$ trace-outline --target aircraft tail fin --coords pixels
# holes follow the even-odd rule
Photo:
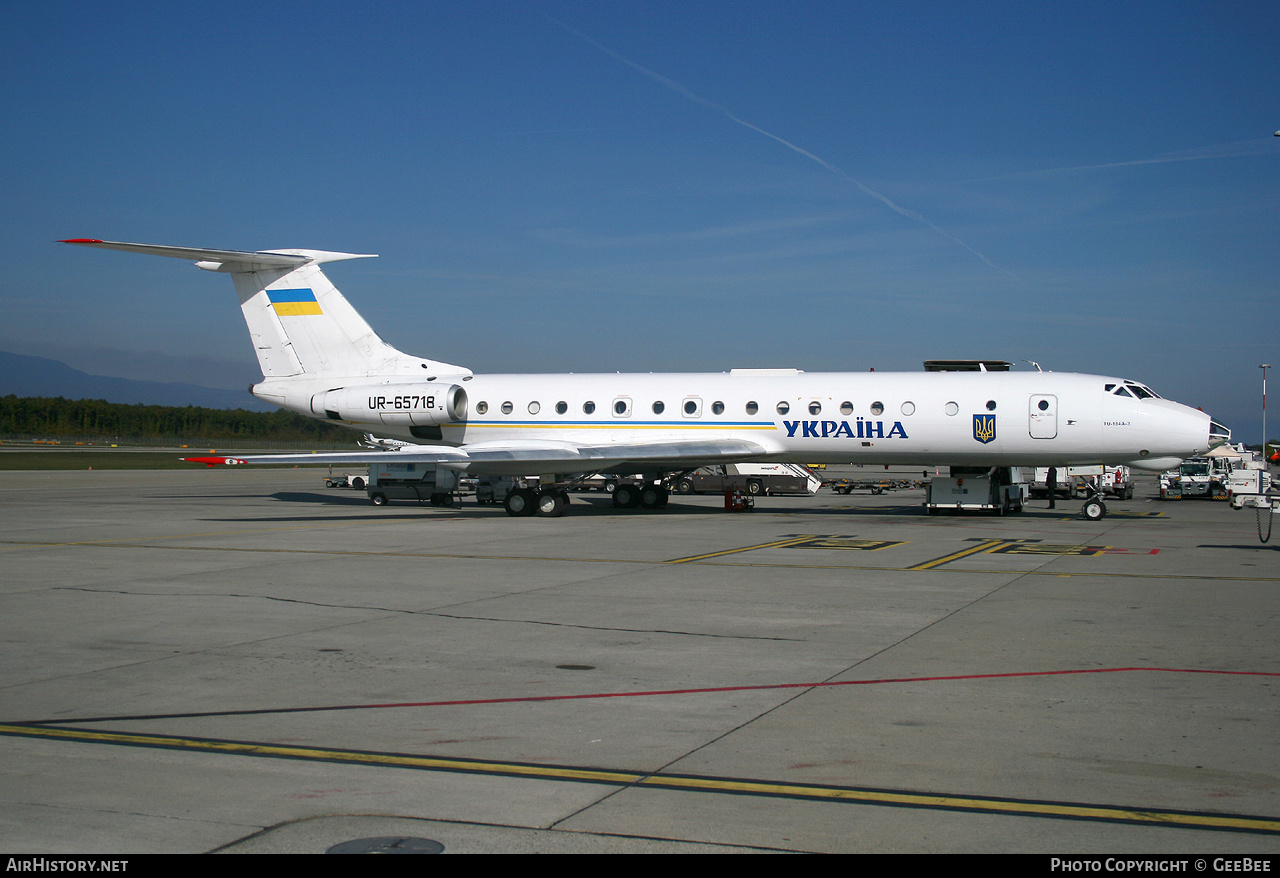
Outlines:
[[[314,250],[233,251],[105,241],[94,239],[68,239],[64,243],[193,260],[198,268],[231,274],[264,378],[282,378],[300,376],[384,376],[422,374],[423,370],[453,374],[470,374],[466,368],[407,355],[382,340],[319,269],[322,263],[374,256]]]

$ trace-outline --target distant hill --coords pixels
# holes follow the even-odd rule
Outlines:
[[[173,406],[193,406],[217,409],[242,409],[261,412],[275,411],[276,407],[255,398],[246,389],[228,390],[181,383],[141,381],[88,374],[55,360],[0,351],[0,396],[7,396],[79,399],[99,399],[115,403]]]

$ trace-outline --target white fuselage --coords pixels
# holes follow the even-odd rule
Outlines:
[[[994,466],[1124,465],[1164,470],[1230,436],[1198,410],[1158,398],[1148,387],[1121,379],[1067,373],[986,371],[986,361],[956,361],[979,370],[913,373],[821,373],[760,369],[713,373],[475,375],[465,367],[406,354],[383,341],[325,276],[320,266],[368,255],[305,249],[241,251],[75,238],[65,243],[194,261],[198,268],[230,275],[264,378],[251,391],[262,400],[310,416],[415,444],[393,452],[369,450],[302,455],[255,455],[194,460],[206,463],[368,462],[368,455],[397,454],[397,460],[458,472],[541,477],[537,496],[521,488],[508,495],[508,514],[560,515],[564,504],[558,484],[591,472],[640,473],[652,479],[638,499],[648,509],[665,505],[657,475],[707,465],[755,461]]]
[[[1211,447],[1210,418],[1205,413],[1165,399],[1118,396],[1110,391],[1123,381],[1101,376],[1054,372],[810,373],[787,370],[738,370],[725,373],[439,375],[433,382],[369,378],[310,380],[274,392],[271,379],[254,389],[256,394],[303,413],[419,443],[473,447],[517,445],[526,441],[593,444],[735,438],[759,443],[767,459],[803,462],[867,462],[892,464],[1015,465],[1125,464],[1158,470]],[[342,386],[349,388],[342,411],[325,411],[320,400]],[[438,399],[450,386],[463,389],[449,418],[441,415]],[[429,397],[436,409],[421,405]]]

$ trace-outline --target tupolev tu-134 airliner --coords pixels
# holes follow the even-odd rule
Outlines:
[[[63,243],[193,260],[198,268],[231,274],[264,378],[249,389],[258,398],[300,414],[415,443],[396,450],[187,458],[206,463],[239,464],[403,462],[434,466],[440,471],[497,476],[540,475],[539,489],[513,488],[504,502],[510,515],[560,515],[565,508],[565,487],[590,474],[644,474],[646,481],[630,502],[652,508],[666,504],[661,474],[715,464],[761,461],[987,466],[1127,465],[1159,472],[1228,440],[1230,433],[1198,409],[1160,398],[1144,384],[1116,377],[1039,371],[964,371],[909,373],[816,373],[790,369],[736,369],[722,373],[514,374],[475,375],[467,368],[405,354],[382,340],[319,269],[322,264],[368,256],[315,250],[228,251],[71,238]]]

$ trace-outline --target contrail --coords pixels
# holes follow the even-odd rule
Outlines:
[[[1268,154],[1274,154],[1275,148],[1270,139],[1259,138],[1165,154],[1143,159],[1033,170],[970,180],[962,182],[982,182],[1085,171],[1204,160]]]
[[[884,195],[872,189],[840,168],[805,149],[736,116],[726,108],[692,92],[680,84],[625,57],[586,34],[562,22],[551,19],[556,24],[623,64],[655,82],[684,97],[723,116],[736,124],[770,139],[817,164],[856,187],[903,217],[911,219],[929,228],[938,234],[972,253],[990,267],[1015,280],[1020,280],[1017,276],[996,264],[982,253],[955,236],[942,229],[917,212],[900,206]]]

